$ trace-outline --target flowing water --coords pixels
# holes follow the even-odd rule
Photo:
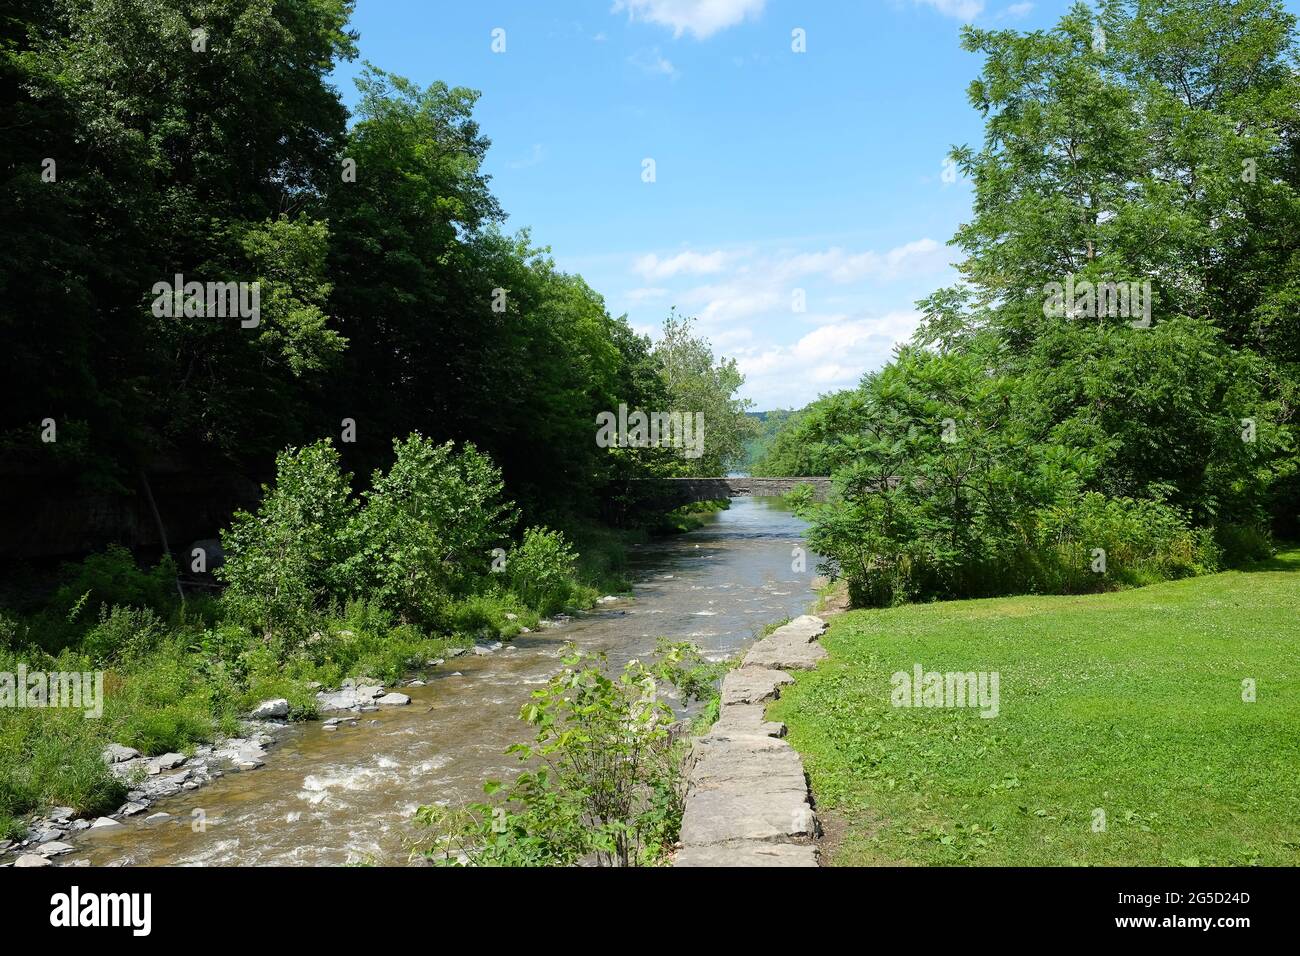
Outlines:
[[[516,716],[530,691],[560,670],[564,644],[572,640],[585,652],[606,651],[614,668],[633,658],[650,656],[659,637],[693,641],[710,659],[729,656],[753,640],[766,625],[803,612],[811,602],[815,557],[806,556],[806,570],[795,570],[804,524],[772,499],[737,498],[699,530],[633,548],[630,557],[634,596],[595,609],[560,627],[517,637],[494,655],[454,657],[423,676],[428,686],[402,688],[413,700],[408,706],[359,715],[356,726],[325,732],[318,721],[297,725],[280,735],[261,769],[230,773],[197,790],[157,802],[148,812],[167,811],[173,818],[150,826],[139,817],[125,820],[125,829],[81,840],[76,855],[95,865],[334,865],[367,859],[386,864],[405,863],[415,832],[411,820],[417,805],[438,802],[459,803],[481,799],[484,780],[510,778],[520,766],[502,751],[512,743],[530,739],[530,730]],[[192,825],[194,809],[202,809],[206,826],[198,833]]]

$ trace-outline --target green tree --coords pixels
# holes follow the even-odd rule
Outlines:
[[[697,457],[687,457],[684,449],[673,452],[676,473],[681,476],[720,476],[741,459],[744,453],[744,441],[756,429],[745,413],[753,402],[734,397],[745,380],[733,358],[716,361],[709,340],[692,333],[692,318],[679,316],[674,311],[664,322],[661,339],[654,346],[653,355],[664,383],[670,410],[693,416],[703,415],[703,453]]]
[[[960,266],[964,283],[926,298],[919,343],[978,356],[999,372],[1028,378],[1026,421],[1037,441],[1068,443],[1099,459],[1090,486],[1105,493],[1141,497],[1163,487],[1200,522],[1259,524],[1270,510],[1283,528],[1283,490],[1296,487],[1295,356],[1280,340],[1300,333],[1293,308],[1295,251],[1300,229],[1294,105],[1299,100],[1294,19],[1272,0],[1227,5],[1200,0],[1110,0],[1096,12],[1076,4],[1051,31],[965,30],[965,46],[986,56],[982,76],[970,85],[970,101],[987,115],[984,146],[954,149],[954,158],[975,184],[975,214],[953,239],[966,255]],[[1049,314],[1049,283],[1150,282],[1149,316],[1108,314],[1083,298],[1080,315]],[[1242,438],[1247,419],[1254,424],[1250,442]]]

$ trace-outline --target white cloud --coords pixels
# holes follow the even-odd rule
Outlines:
[[[791,299],[789,290],[745,282],[735,282],[716,286],[705,286],[686,291],[681,301],[687,306],[696,306],[693,310],[702,324],[706,325],[729,322],[778,311],[789,311]]]
[[[821,325],[798,340],[790,350],[793,357],[810,362],[846,356],[867,343],[888,341],[889,346],[909,338],[916,326],[919,315],[913,312],[893,312],[877,318],[836,319]]]
[[[994,19],[998,20],[1013,19],[1019,19],[1023,17],[1033,10],[1034,6],[1033,2],[1018,2],[1010,5],[997,13]]]
[[[722,251],[703,253],[685,251],[666,259],[661,259],[653,253],[638,257],[633,266],[634,271],[648,279],[667,279],[679,274],[698,275],[717,273],[723,269],[728,259],[728,254]]]
[[[942,14],[969,22],[984,10],[984,0],[914,0],[914,3],[930,6]]]
[[[791,345],[769,347],[759,350],[736,349],[738,368],[746,376],[745,393],[753,398],[760,409],[804,406],[818,394],[853,387],[865,373],[877,369],[890,359],[895,346],[908,340],[920,319],[919,312],[899,311],[882,315],[851,318],[840,315],[823,317],[822,323]]]
[[[647,74],[668,76],[675,79],[680,75],[678,71],[671,61],[662,56],[657,47],[649,50],[639,51],[628,57],[628,62]]]
[[[631,260],[632,270],[641,280],[627,297],[630,312],[641,322],[658,316],[669,302],[699,321],[700,332],[710,339],[717,353],[735,357],[747,380],[741,392],[763,408],[802,407],[821,393],[854,386],[863,374],[878,368],[890,359],[895,346],[910,339],[920,317],[909,305],[950,277],[948,248],[926,236],[882,250],[830,246],[746,245],[725,248],[647,253]]]
[[[669,290],[664,288],[656,287],[642,287],[633,289],[624,294],[624,300],[635,303],[662,298],[668,295]]]
[[[764,8],[765,0],[615,0],[611,12],[627,11],[629,18],[670,27],[677,38],[687,31],[698,39],[704,39],[719,31],[735,25],[750,17],[757,17]]]
[[[533,144],[528,155],[520,159],[512,161],[508,164],[512,168],[525,168],[537,165],[544,161],[546,157],[546,152],[545,147],[541,144]]]
[[[944,247],[933,239],[923,238],[886,251],[883,255],[872,250],[851,254],[836,246],[821,252],[796,254],[776,264],[773,271],[782,278],[791,279],[808,275],[823,275],[838,283],[853,282],[868,278],[891,279],[931,271],[944,265]]]

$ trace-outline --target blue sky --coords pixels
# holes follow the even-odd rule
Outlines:
[[[360,33],[360,59],[337,72],[336,81],[349,107],[357,100],[353,79],[363,59],[424,84],[437,80],[481,90],[476,116],[492,144],[486,165],[511,230],[528,226],[564,270],[579,273],[640,331],[654,334],[671,306],[696,317],[717,351],[737,358],[748,380],[741,393],[762,408],[801,406],[822,393],[854,385],[863,372],[880,366],[915,327],[914,301],[954,279],[949,238],[971,209],[968,183],[943,181],[943,163],[951,145],[981,141],[979,115],[966,103],[965,90],[980,62],[958,46],[961,23],[1022,28],[1049,26],[1069,6],[1064,0],[865,0],[816,4],[794,0],[574,0],[454,3],[425,0],[359,0],[353,24]],[[805,31],[806,53],[792,51],[792,30]],[[495,29],[504,30],[505,52],[492,52]],[[655,182],[642,181],[645,159],[654,160]],[[796,311],[797,290],[803,290],[805,310]]]

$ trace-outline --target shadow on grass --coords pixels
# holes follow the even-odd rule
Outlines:
[[[1235,569],[1244,573],[1265,572],[1300,572],[1300,543],[1288,542],[1280,544],[1278,554],[1271,558],[1245,564]]]

